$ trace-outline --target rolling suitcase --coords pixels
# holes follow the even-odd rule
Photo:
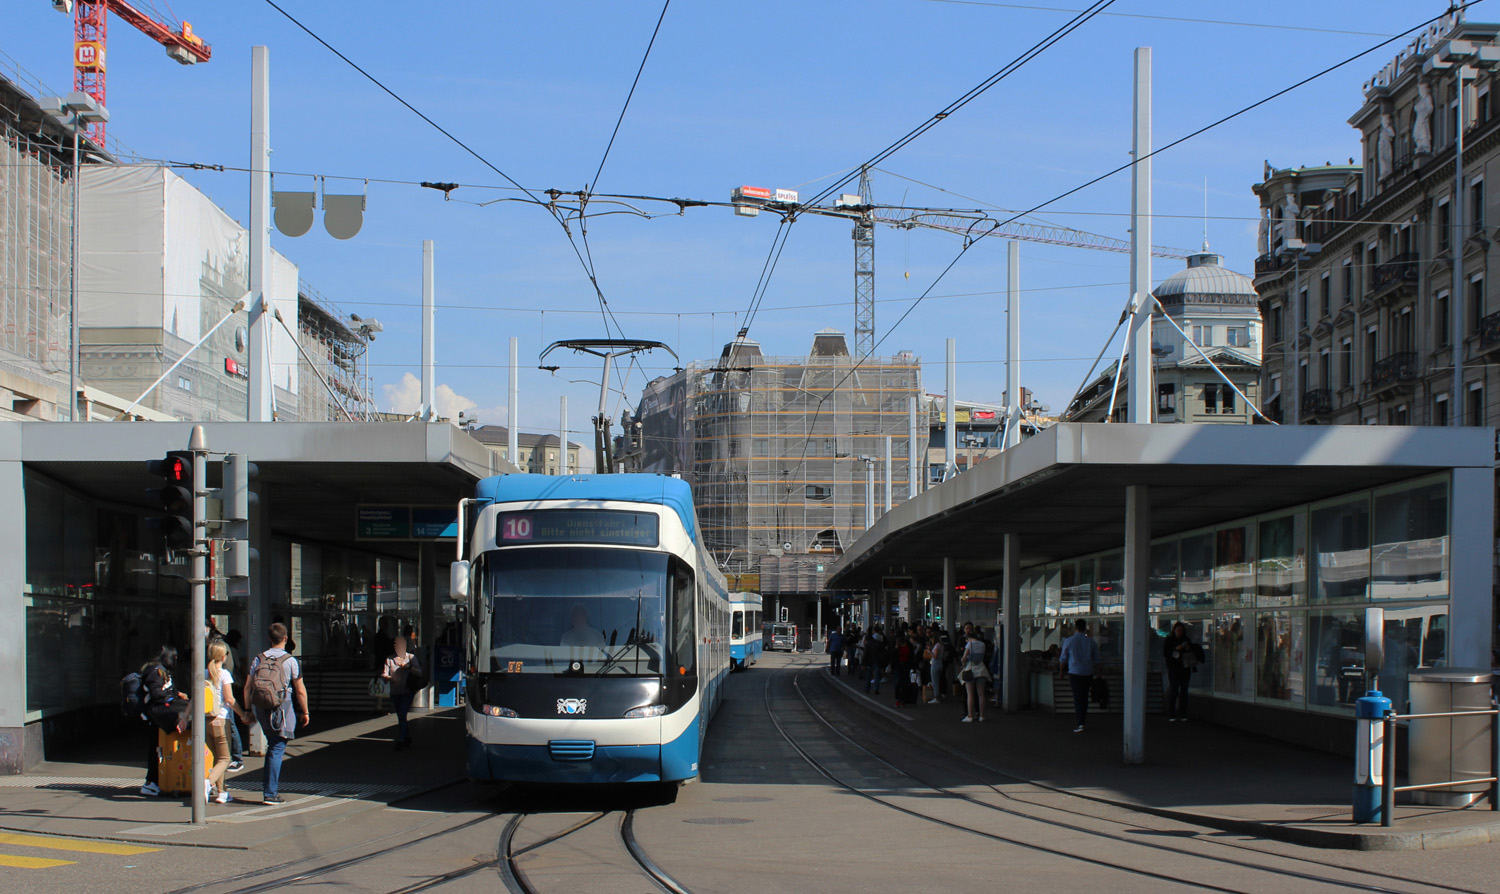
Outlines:
[[[168,734],[159,731],[159,746],[158,785],[163,794],[191,795],[192,761],[190,732]],[[212,750],[205,744],[205,780],[213,762]]]

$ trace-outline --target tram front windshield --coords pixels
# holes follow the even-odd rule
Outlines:
[[[667,554],[634,550],[573,547],[497,550],[483,556],[482,591],[490,612],[489,670],[494,673],[659,676],[663,665],[665,609],[673,582]]]

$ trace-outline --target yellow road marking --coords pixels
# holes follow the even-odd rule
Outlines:
[[[30,869],[41,869],[73,864],[77,861],[9,855],[0,854],[0,866]]]
[[[120,844],[101,841],[64,838],[28,834],[0,833],[0,844],[90,853],[116,855],[133,855],[157,851],[159,848]]]

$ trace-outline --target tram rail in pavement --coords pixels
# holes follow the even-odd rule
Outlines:
[[[888,704],[889,686],[879,699],[864,692],[863,682],[847,674],[832,677],[822,663],[817,678],[826,688],[905,733],[1005,777],[1106,804],[1227,831],[1321,848],[1363,850],[1429,850],[1500,842],[1500,821],[1493,812],[1397,804],[1393,827],[1354,824],[1349,801],[1352,758],[1307,749],[1206,722],[1168,724],[1165,717],[1147,717],[1147,730],[1153,746],[1147,765],[1125,767],[1121,761],[1121,716],[1091,713],[1086,734],[1072,735],[1072,712],[1024,711],[1008,715],[991,706],[984,724],[962,724],[963,702],[951,696],[938,704],[896,708]]]

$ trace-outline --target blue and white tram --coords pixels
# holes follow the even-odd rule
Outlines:
[[[468,599],[468,678],[466,718],[469,776],[478,781],[606,783],[682,781],[697,776],[702,743],[729,668],[729,603],[725,581],[701,543],[689,486],[679,479],[653,474],[548,476],[517,473],[479,481],[475,498],[460,505],[461,550],[453,568],[453,596]]]
[[[730,639],[731,669],[740,670],[757,663],[762,651],[762,598],[759,594],[744,592],[733,592],[730,597],[731,626]]]

